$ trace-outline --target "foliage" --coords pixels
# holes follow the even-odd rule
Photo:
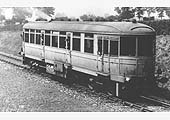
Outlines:
[[[156,7],[156,11],[158,12],[158,17],[162,18],[161,19],[161,21],[164,16],[164,11],[166,10],[165,7]]]
[[[27,17],[31,17],[32,14],[27,10],[29,8],[23,7],[14,7],[13,9],[14,15],[12,19],[13,22],[16,22],[23,23]]]
[[[142,7],[137,7],[135,8],[136,14],[136,15],[140,21],[141,16],[142,17],[144,13],[144,12]]]
[[[2,9],[0,7],[0,21],[5,20],[5,17],[2,13]]]
[[[36,7],[37,9],[43,12],[49,16],[52,17],[50,16],[54,15],[55,11],[55,8],[53,7]]]
[[[156,32],[157,35],[162,35],[165,31],[166,34],[170,34],[170,26],[169,28],[170,24],[170,20],[161,20],[157,21],[139,21],[150,26],[154,28]]]
[[[81,16],[80,15],[80,19],[84,21],[95,21],[96,17],[95,15],[91,14],[85,14]]]
[[[119,15],[119,19],[123,19],[121,20],[125,19],[129,19],[134,17],[135,16],[135,12],[133,8],[131,7],[117,7],[114,9]]]
[[[155,7],[143,7],[143,10],[147,12],[149,19],[151,16],[150,17],[151,13],[155,13],[156,11]]]
[[[170,79],[170,73],[169,75],[170,69],[170,36],[166,35],[160,35],[162,36],[157,36],[156,43],[156,68],[157,68],[161,69],[163,73],[162,72],[162,76],[166,77],[166,78]]]

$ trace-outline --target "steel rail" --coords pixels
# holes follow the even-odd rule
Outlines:
[[[148,100],[152,101],[159,104],[160,105],[167,108],[170,108],[170,103],[168,103],[161,101],[161,100],[150,97],[146,96],[140,96],[140,97],[145,99]]]

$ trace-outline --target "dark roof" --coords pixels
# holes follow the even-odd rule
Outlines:
[[[133,34],[131,35],[140,34],[155,34],[155,33],[154,29],[144,24],[139,23],[125,22],[83,22],[65,21],[55,21],[49,22],[45,21],[41,22],[43,21],[39,22],[31,22],[27,23],[22,27],[25,29],[40,29],[49,30],[64,31],[68,31],[73,32],[71,31],[78,32],[88,32],[99,33],[116,34]]]

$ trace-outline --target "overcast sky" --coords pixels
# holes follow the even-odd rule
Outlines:
[[[170,0],[0,0],[1,2],[0,7],[46,7],[55,7],[57,12],[62,13],[63,13],[68,16],[72,16],[77,17],[83,14],[87,13],[103,16],[106,14],[112,15],[110,14],[115,14],[114,9],[114,7],[154,7],[154,6],[156,7],[161,6],[170,7]]]

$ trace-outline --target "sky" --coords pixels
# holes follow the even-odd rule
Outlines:
[[[62,13],[70,17],[78,17],[84,14],[93,14],[97,16],[114,15],[117,13],[114,11],[114,7],[159,7],[157,6],[164,7],[170,7],[170,0],[0,0],[1,2],[0,7],[55,7],[57,13]],[[8,13],[12,12],[9,9]],[[10,15],[9,16],[10,18]]]

